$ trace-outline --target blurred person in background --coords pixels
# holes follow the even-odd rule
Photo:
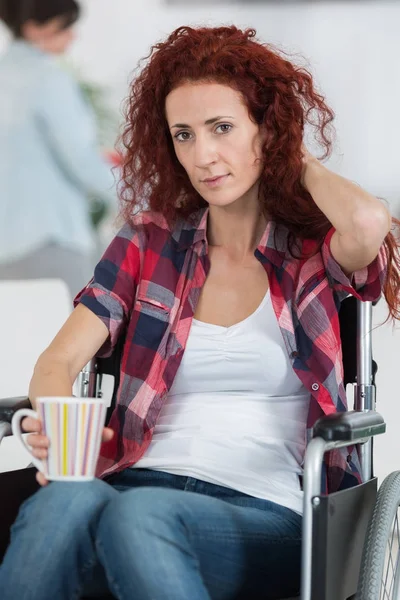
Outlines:
[[[94,114],[73,77],[55,60],[66,51],[74,39],[74,25],[79,18],[80,8],[75,0],[0,0],[0,16],[14,38],[0,62],[0,279],[62,278],[74,296],[90,278],[92,269],[92,254],[95,247],[94,232],[90,216],[90,196],[110,205],[114,204],[116,195],[111,166],[101,154],[97,144]]]

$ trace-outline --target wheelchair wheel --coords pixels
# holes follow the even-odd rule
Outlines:
[[[400,539],[399,516],[400,494],[400,470],[387,476],[378,490],[377,498],[372,517],[366,535],[360,571],[359,585],[356,597],[357,600],[398,600],[400,596]]]

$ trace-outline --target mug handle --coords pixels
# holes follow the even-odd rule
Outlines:
[[[11,425],[13,435],[17,438],[31,455],[32,457],[32,462],[35,466],[40,472],[44,473],[44,467],[42,461],[33,456],[31,447],[26,443],[22,435],[21,426],[21,420],[26,417],[31,417],[39,420],[39,416],[37,412],[31,409],[21,409],[14,413],[12,418]]]

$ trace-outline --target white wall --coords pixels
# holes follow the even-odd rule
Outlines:
[[[88,76],[110,87],[112,102],[117,106],[126,93],[128,78],[140,58],[148,54],[149,46],[179,25],[233,23],[242,26],[255,26],[261,39],[305,55],[337,116],[338,144],[330,166],[378,195],[386,197],[391,203],[393,213],[400,217],[400,189],[398,141],[400,137],[400,82],[398,62],[400,54],[400,4],[383,0],[375,2],[331,2],[303,5],[254,4],[200,3],[194,8],[192,0],[171,7],[161,0],[84,0],[85,15],[79,27],[79,37],[69,55]],[[397,424],[400,420],[400,332],[393,334],[389,325],[374,332],[374,350],[380,369],[378,380],[378,407],[388,421],[388,433],[376,441],[376,471],[380,476],[400,466],[400,437],[397,432]],[[378,322],[385,317],[382,306],[376,309]],[[4,29],[0,34],[0,49],[6,44]]]
[[[279,4],[211,2],[189,0],[171,5],[162,0],[81,0],[85,15],[79,26],[79,38],[69,54],[88,76],[110,87],[113,102],[117,106],[126,92],[128,78],[140,59],[147,54],[151,44],[181,24],[205,24],[234,23],[241,26],[255,26],[261,39],[305,55],[337,116],[338,142],[337,152],[331,163],[332,167],[367,187],[372,192],[390,199],[396,213],[400,215],[399,151],[397,142],[400,137],[400,120],[397,115],[400,104],[400,81],[398,63],[400,51],[400,3],[383,0],[367,1],[327,2],[279,6]],[[0,50],[5,44],[5,31],[0,29]]]

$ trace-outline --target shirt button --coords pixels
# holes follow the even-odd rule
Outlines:
[[[292,357],[290,358],[295,358],[299,357],[299,352],[297,351],[293,351],[290,356]]]
[[[318,391],[320,386],[319,385],[318,383],[313,383],[312,386],[311,385],[313,391]]]

